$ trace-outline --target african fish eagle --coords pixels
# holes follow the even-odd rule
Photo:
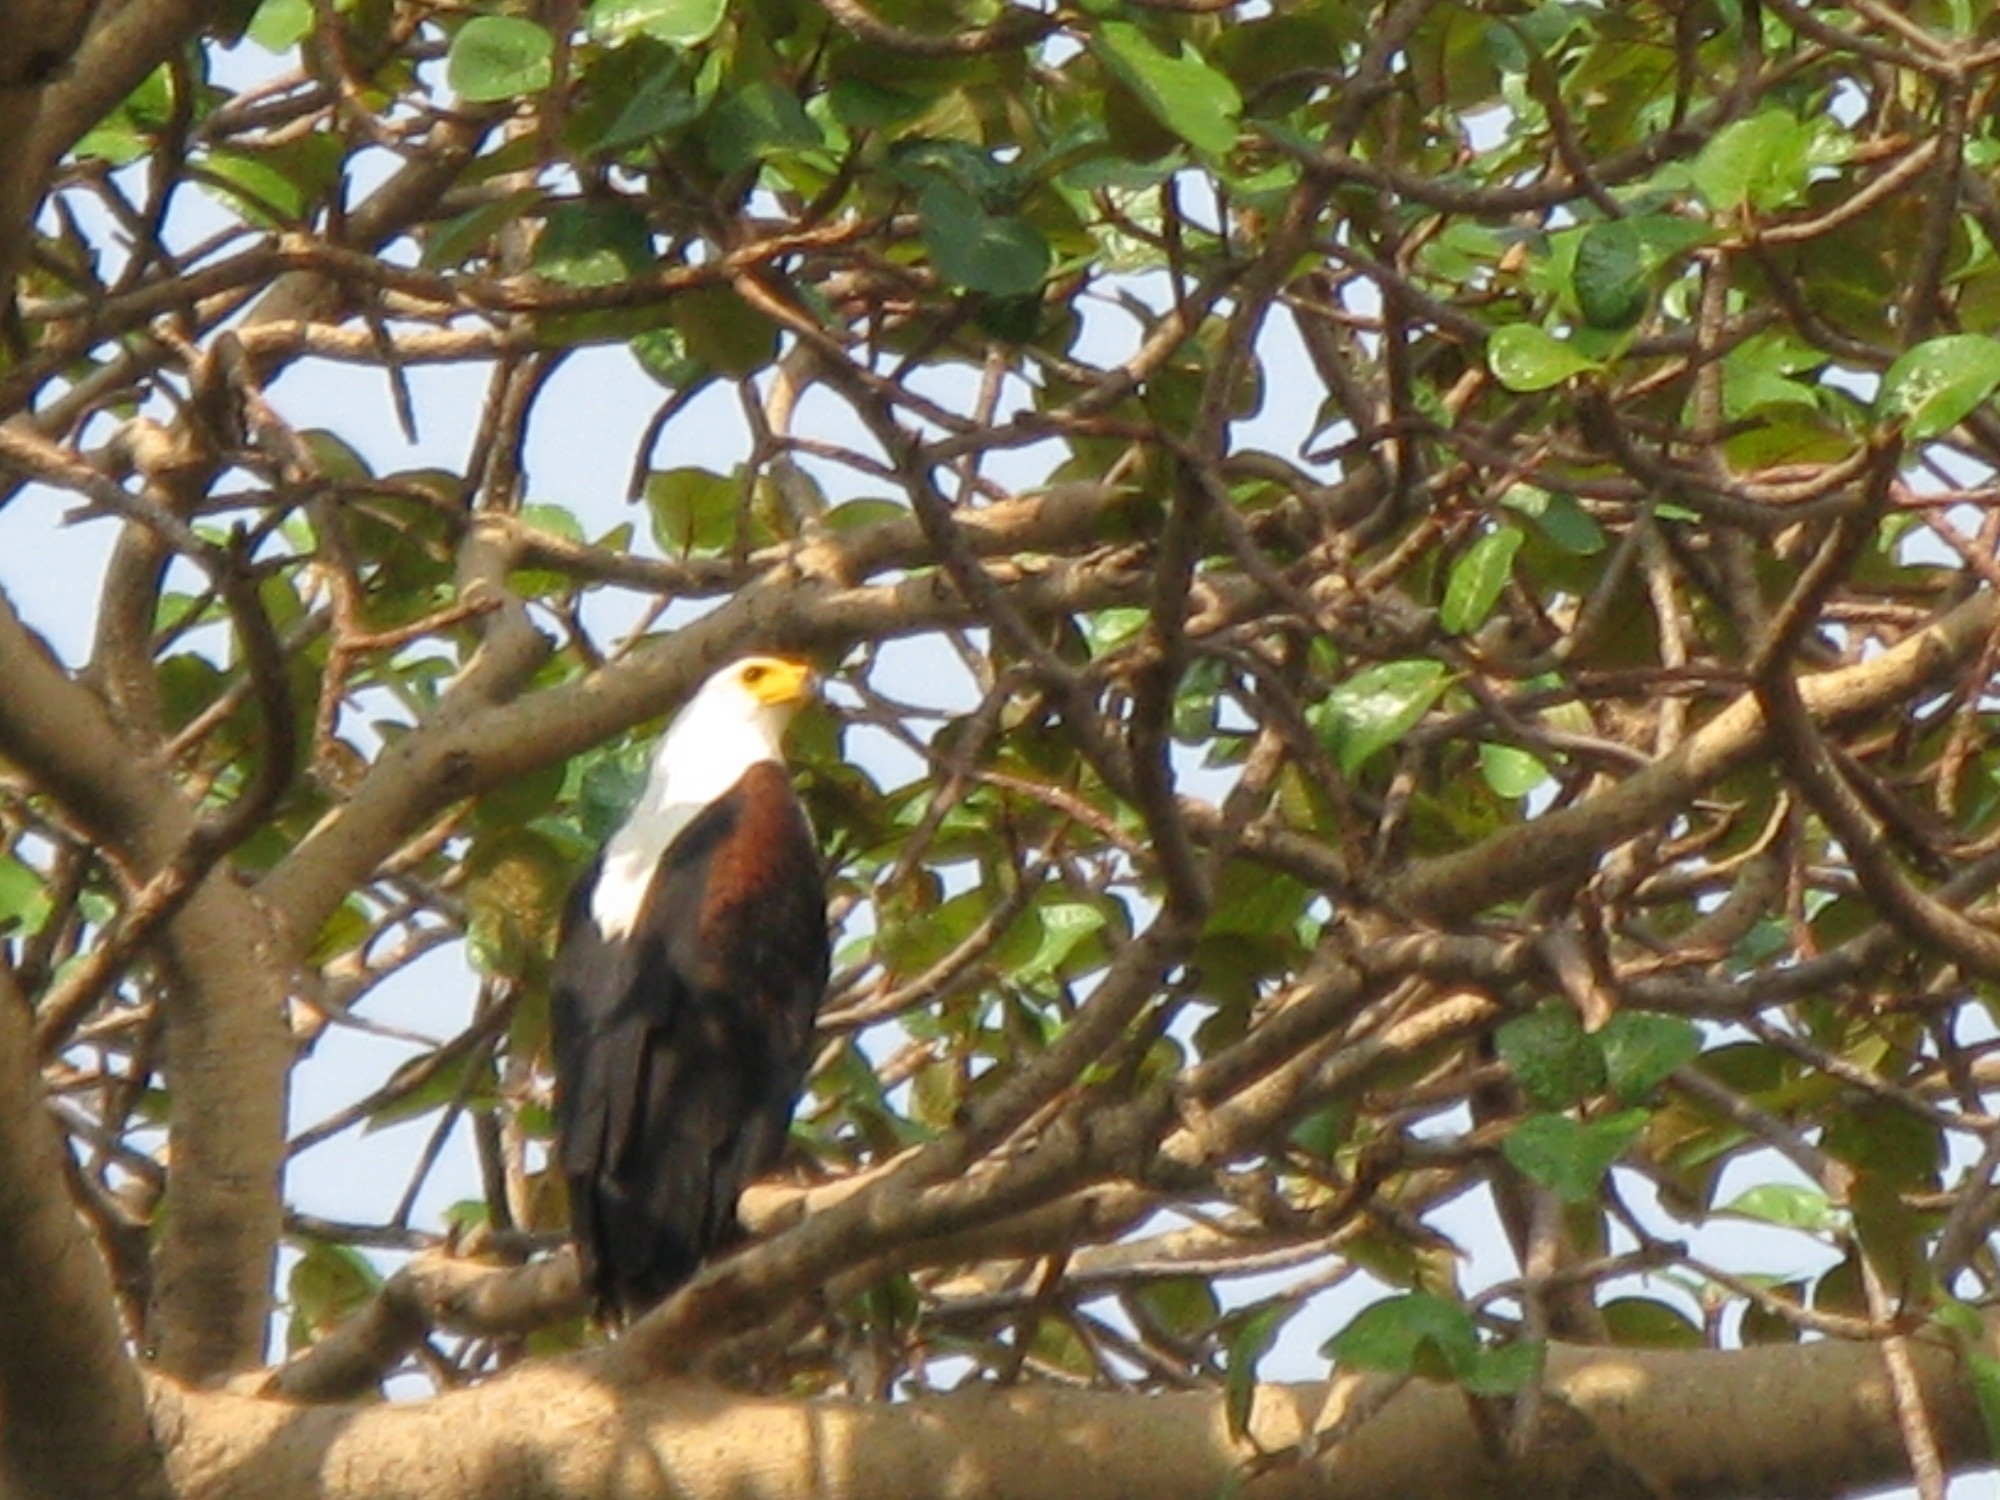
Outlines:
[[[736,661],[708,679],[666,730],[638,805],[577,882],[564,915],[551,988],[559,1155],[585,1284],[602,1315],[619,1320],[641,1314],[692,1275],[708,1254],[738,1238],[737,1201],[744,1186],[776,1165],[808,1063],[816,1013],[829,976],[829,945],[823,877],[813,835],[782,761],[781,735],[814,686],[808,666],[768,655]]]

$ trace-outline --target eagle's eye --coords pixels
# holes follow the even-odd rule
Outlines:
[[[742,674],[742,679],[745,684],[753,686],[763,679],[768,673],[768,668],[762,664],[751,664],[745,668]]]

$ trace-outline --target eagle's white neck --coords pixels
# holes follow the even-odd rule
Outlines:
[[[673,720],[654,755],[645,789],[627,820],[607,843],[589,908],[602,937],[615,941],[629,935],[636,925],[660,860],[681,832],[703,809],[727,792],[754,763],[782,760],[781,738],[788,713],[753,704],[746,707],[740,696],[717,698],[705,689]]]

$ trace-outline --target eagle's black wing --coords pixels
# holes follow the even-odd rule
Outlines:
[[[585,1279],[602,1311],[631,1317],[658,1302],[737,1235],[736,1202],[744,1186],[777,1164],[810,1054],[814,1015],[824,991],[829,965],[823,881],[809,828],[781,769],[760,764],[687,826],[663,857],[633,932],[606,940],[589,912],[598,869],[594,863],[571,896],[555,967],[553,1017],[560,1152]]]

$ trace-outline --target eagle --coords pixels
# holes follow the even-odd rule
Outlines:
[[[584,1283],[602,1317],[613,1323],[637,1317],[691,1277],[708,1255],[742,1237],[735,1210],[744,1186],[776,1165],[803,1082],[830,961],[824,878],[813,834],[785,767],[781,745],[785,727],[814,690],[811,668],[792,660],[758,654],[736,661],[708,679],[671,723],[655,752],[639,804],[579,878],[566,904],[552,976],[552,1021],[558,1151]]]

